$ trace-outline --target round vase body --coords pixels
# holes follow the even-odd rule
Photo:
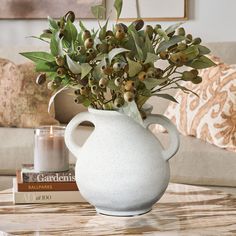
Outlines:
[[[129,117],[116,111],[102,111],[90,109],[88,113],[82,113],[76,116],[67,127],[65,138],[67,146],[77,158],[76,169],[76,181],[83,197],[96,208],[97,212],[108,215],[123,216],[128,216],[140,214],[150,211],[152,206],[160,199],[168,185],[170,173],[168,162],[162,147],[158,139],[146,128],[151,123],[155,123],[152,121],[145,124],[144,127]],[[95,125],[95,129],[82,147],[78,147],[75,143],[73,137],[73,131],[79,123],[86,120],[90,121]]]

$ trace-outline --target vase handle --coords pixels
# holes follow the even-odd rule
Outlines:
[[[75,131],[78,125],[85,121],[93,122],[92,115],[88,112],[82,112],[77,115],[70,121],[66,127],[65,132],[65,141],[66,145],[71,153],[76,157],[78,156],[81,151],[82,148],[76,143],[74,135],[74,131]]]
[[[159,124],[165,128],[166,128],[170,136],[170,144],[168,149],[162,151],[163,156],[166,161],[167,161],[172,157],[175,155],[179,148],[180,142],[179,134],[174,124],[166,117],[162,115],[158,114],[159,115],[153,114],[149,115],[148,115],[144,122],[145,127],[147,128],[152,124]]]

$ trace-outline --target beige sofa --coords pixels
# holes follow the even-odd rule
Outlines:
[[[181,135],[181,146],[179,151],[176,156],[172,158],[170,162],[171,170],[171,180],[174,182],[193,184],[236,187],[236,153],[226,151],[192,137],[185,137]],[[1,127],[0,130],[0,190],[11,187],[12,185],[12,178],[15,172],[15,169],[20,167],[22,163],[33,163],[33,129],[5,128]],[[81,107],[76,105],[67,105],[72,103],[72,98],[62,94],[57,97],[55,104],[56,115],[62,122],[70,118],[81,110]],[[236,43],[226,42],[228,43],[216,43],[208,44],[214,54],[221,57],[226,63],[236,63]],[[22,62],[24,59],[16,53],[20,50],[11,49],[11,51],[9,50],[0,49],[0,57],[7,58],[17,63]],[[168,105],[168,101],[151,99],[150,103],[154,106],[154,113],[163,113]],[[91,127],[83,127],[78,129],[77,139],[80,146],[84,142],[91,132]],[[168,141],[168,134],[158,134],[158,135],[165,146]],[[72,155],[70,158],[71,162],[75,162],[75,158]],[[21,51],[28,51],[30,48],[22,48]]]

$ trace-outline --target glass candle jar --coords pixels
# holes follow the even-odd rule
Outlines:
[[[65,144],[64,137],[65,127],[59,126],[43,126],[35,129],[35,137],[34,160],[34,169],[39,172],[50,172],[65,171],[69,169],[69,152]]]

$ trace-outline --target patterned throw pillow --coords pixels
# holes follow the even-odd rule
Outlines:
[[[50,98],[50,93],[45,86],[38,86],[35,82],[36,75],[33,63],[26,63],[18,66],[11,62],[5,59],[0,59],[0,126],[9,127],[20,127],[29,128],[36,127],[41,125],[58,124],[58,122],[47,112],[48,102]]]
[[[184,135],[194,136],[222,148],[236,152],[236,65],[228,65],[219,61],[217,58],[213,58],[218,66],[202,70],[199,75],[203,77],[203,82],[199,85],[195,85],[189,82],[190,83],[185,84],[188,88],[197,93],[199,97],[192,94],[187,94],[181,91],[178,92],[175,97],[180,104],[171,103],[168,107],[164,115],[171,119],[173,123],[175,123],[179,131]],[[156,131],[160,128],[156,127]]]

